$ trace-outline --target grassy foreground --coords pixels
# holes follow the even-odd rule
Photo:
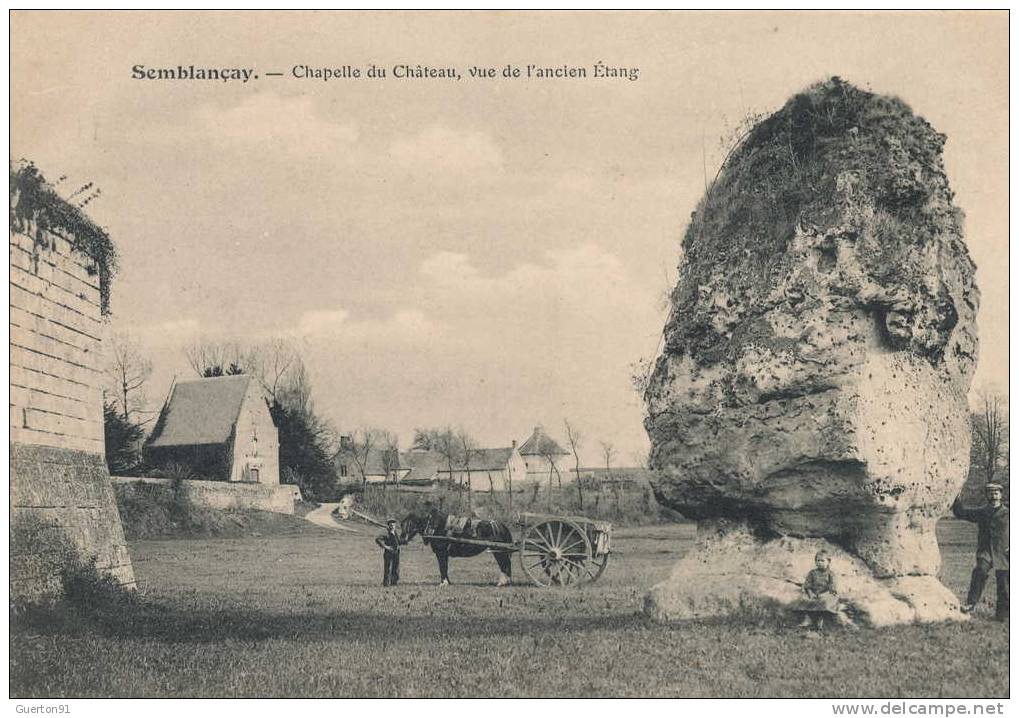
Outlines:
[[[544,590],[524,584],[516,563],[514,587],[495,589],[496,565],[490,555],[450,562],[453,587],[436,587],[437,572],[432,554],[417,541],[404,553],[401,585],[393,590],[380,587],[381,562],[369,531],[354,535],[311,527],[255,537],[131,542],[131,550],[142,596],[138,607],[84,617],[68,611],[21,616],[12,625],[10,664],[11,697],[134,696],[670,696],[691,697],[808,696],[997,697],[1008,696],[1008,628],[989,620],[989,606],[983,605],[975,621],[960,625],[910,626],[887,630],[834,631],[812,641],[790,627],[760,620],[705,621],[665,627],[650,623],[637,613],[641,596],[688,549],[694,532],[688,524],[623,529],[615,535],[613,561],[598,584],[571,590]],[[940,526],[947,584],[963,592],[972,560],[974,534],[971,526],[944,520]]]

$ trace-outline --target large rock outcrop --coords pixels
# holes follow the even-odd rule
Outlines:
[[[979,298],[973,279],[974,267],[962,239],[962,221],[942,165],[943,137],[899,100],[864,92],[835,77],[792,98],[780,111],[755,125],[727,161],[691,219],[663,343],[646,395],[657,500],[702,523],[697,548],[647,597],[646,610],[663,620],[717,614],[753,600],[790,602],[820,546],[830,549],[856,614],[875,624],[962,617],[954,597],[936,580],[940,559],[934,528],[966,477],[970,437],[966,398],[977,357],[976,316]]]

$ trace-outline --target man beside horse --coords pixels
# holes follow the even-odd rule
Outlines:
[[[397,522],[395,518],[388,518],[387,523],[387,532],[377,537],[376,542],[379,547],[383,549],[383,586],[396,586],[399,580],[399,567],[401,546],[407,543],[407,539],[401,538],[397,530]]]
[[[459,523],[451,515],[436,508],[428,502],[421,510],[413,511],[404,518],[401,525],[404,542],[410,541],[415,536],[421,533],[423,542],[431,548],[437,560],[440,576],[440,585],[450,584],[448,565],[450,558],[473,557],[491,549],[482,543],[510,544],[514,541],[510,528],[501,521],[472,517]],[[500,575],[497,585],[502,586],[511,583],[512,552],[492,549],[492,553],[499,567]],[[465,543],[454,540],[465,538],[478,543]]]

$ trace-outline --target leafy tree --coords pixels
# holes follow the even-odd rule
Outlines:
[[[334,431],[330,424],[315,413],[310,380],[305,367],[296,349],[285,339],[276,339],[253,345],[202,338],[185,348],[184,353],[193,370],[200,376],[207,378],[243,374],[251,375],[263,388],[279,438],[279,459],[281,480],[298,483],[310,495],[322,498],[333,495],[335,488],[335,472],[332,459],[334,455]]]
[[[329,429],[313,414],[274,401],[270,406],[270,412],[279,434],[279,462],[282,477],[301,482],[302,491],[319,498],[326,497],[334,490],[335,477],[329,444]]]
[[[202,370],[201,374],[203,378],[212,378],[217,377],[239,375],[247,373],[244,368],[236,363],[232,363],[225,368],[220,365],[215,365],[206,367]]]
[[[116,404],[112,401],[104,402],[104,434],[106,458],[109,470],[113,474],[122,474],[130,472],[137,467],[140,459],[140,443],[144,435],[142,427],[132,423],[124,416],[118,412]]]
[[[198,376],[205,378],[223,376],[227,374],[227,369],[231,367],[244,368],[250,368],[252,362],[249,351],[234,341],[216,341],[206,338],[200,338],[184,349],[184,354],[189,364]],[[247,373],[242,370],[235,373]]]

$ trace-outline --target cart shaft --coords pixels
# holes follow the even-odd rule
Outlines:
[[[520,550],[520,548],[517,544],[492,541],[480,540],[446,536],[430,535],[423,535],[422,538],[433,541],[444,541],[452,543],[457,543],[482,546],[492,549],[497,549],[501,551],[512,552]]]

